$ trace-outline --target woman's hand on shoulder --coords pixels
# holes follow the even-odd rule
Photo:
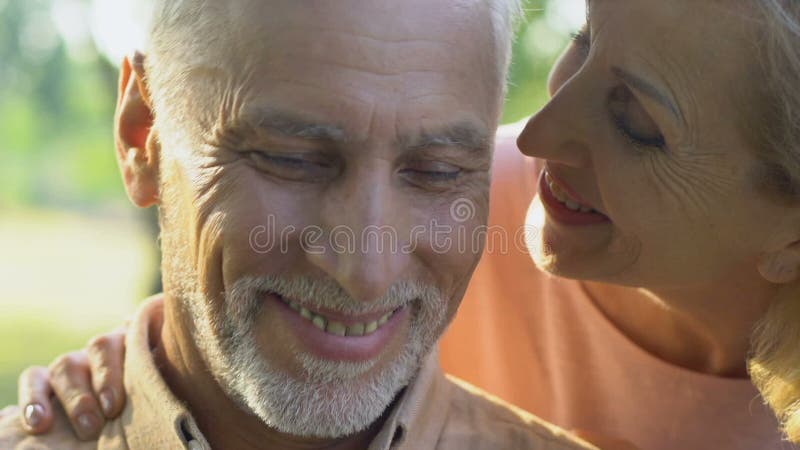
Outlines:
[[[34,366],[27,369],[20,375],[18,383],[18,399],[25,431],[32,435],[50,432],[55,417],[54,408],[62,407],[78,437],[83,440],[92,440],[97,438],[106,421],[116,418],[122,412],[125,402],[125,394],[123,384],[123,368],[126,327],[121,327],[111,332],[91,339],[85,349],[60,355],[47,367]]]

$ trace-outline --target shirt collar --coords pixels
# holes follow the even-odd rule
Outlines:
[[[136,313],[126,339],[126,348],[124,381],[128,400],[121,417],[127,443],[131,450],[157,448],[181,448],[193,450],[207,450],[211,448],[187,408],[169,389],[156,366],[152,353],[151,342],[151,323],[163,313],[163,296],[155,296],[147,300]],[[399,396],[379,433],[370,445],[368,450],[434,448],[443,428],[448,412],[451,385],[447,382],[438,364],[438,351],[434,350],[425,359],[418,374]]]
[[[450,391],[452,387],[446,380],[439,366],[438,350],[434,350],[426,358],[414,380],[408,385],[401,395],[384,425],[378,435],[370,446],[368,450],[384,450],[406,448],[412,449],[425,448],[434,448],[441,434],[448,412]]]
[[[127,396],[127,401],[122,420],[126,441],[131,450],[155,448],[210,449],[195,421],[184,404],[175,397],[160,374],[152,354],[151,322],[163,315],[163,298],[158,295],[147,300],[135,314],[126,338],[126,348],[124,382]]]

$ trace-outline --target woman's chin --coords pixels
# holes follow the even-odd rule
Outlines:
[[[591,230],[585,230],[581,233],[565,232],[558,226],[545,222],[539,237],[535,242],[529,242],[529,249],[535,264],[539,269],[552,275],[568,279],[615,282],[619,283],[638,258],[638,251],[619,251],[619,245],[608,230],[595,229]]]

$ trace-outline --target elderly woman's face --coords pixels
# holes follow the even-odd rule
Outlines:
[[[777,229],[785,210],[754,190],[755,149],[746,133],[748,117],[748,93],[758,88],[751,28],[745,11],[714,2],[643,0],[588,0],[588,24],[553,69],[550,82],[551,102],[529,122],[518,143],[524,153],[546,160],[546,168],[529,218],[544,217],[543,231],[533,250],[541,267],[562,276],[649,287],[687,286],[747,274],[755,275],[758,256],[780,244]]]

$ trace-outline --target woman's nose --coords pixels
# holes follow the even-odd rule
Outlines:
[[[590,145],[591,139],[590,126],[591,118],[587,111],[590,99],[582,96],[579,87],[571,82],[561,88],[542,110],[530,118],[517,140],[518,148],[526,155],[558,163],[575,168],[586,168],[591,166],[591,153]]]

